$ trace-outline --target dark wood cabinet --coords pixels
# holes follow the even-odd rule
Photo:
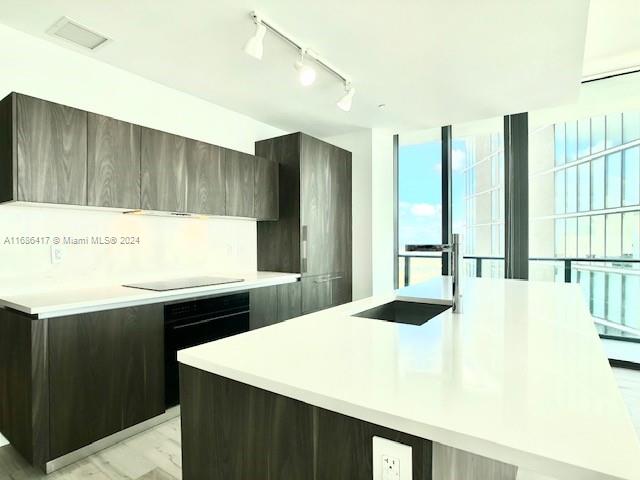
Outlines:
[[[351,287],[347,284],[349,281],[343,272],[310,276],[304,276],[301,283],[302,289],[302,313],[307,314],[351,301]]]
[[[254,289],[250,291],[250,326],[251,330],[275,324],[302,315],[302,287],[301,282],[294,282],[285,284]]]
[[[193,140],[187,140],[186,147],[187,182],[187,200],[186,204],[187,212],[212,215],[226,215],[225,170],[225,160],[222,148],[202,142]]]
[[[87,173],[87,113],[74,108],[23,95],[16,95],[16,103],[17,183],[17,199],[21,201],[79,205],[87,205],[86,177]]]
[[[301,133],[296,133],[256,143],[256,155],[279,161],[280,197],[279,219],[275,222],[262,222],[258,224],[258,266],[259,270],[300,272],[302,276],[302,312],[305,313],[352,301],[352,258],[351,153],[332,145]]]
[[[141,127],[105,116],[88,113],[88,157],[87,161],[88,199],[88,205],[93,206],[138,209],[141,203],[140,195],[141,135]]]
[[[0,202],[18,201],[148,210],[209,215],[224,215],[274,221],[278,218],[280,197],[278,193],[280,169],[277,160],[262,158],[164,132],[136,125],[116,119],[12,92],[0,102]]]
[[[266,287],[258,288],[250,290],[250,329],[253,330],[274,324],[279,322],[278,313],[278,297],[277,286],[270,286]]]
[[[226,149],[224,151],[225,161],[226,203],[226,214],[230,216],[253,218],[255,214],[254,203],[255,181],[255,168],[256,164],[255,157],[242,152]]]
[[[147,419],[164,413],[164,373],[163,308],[161,304],[157,304],[57,318],[49,323],[49,366],[50,458],[56,458]]]
[[[278,183],[279,177],[278,168],[278,164],[275,160],[259,157],[255,157],[256,162],[255,171],[254,212],[256,219],[261,220],[277,220],[279,207]]]
[[[301,297],[302,291],[302,287],[301,282],[295,282],[276,286],[277,288],[278,320],[283,321],[300,316],[302,313],[302,301]]]
[[[183,473],[184,480],[216,479],[263,479],[296,480],[316,478],[320,480],[372,480],[373,458],[372,437],[377,435],[412,447],[412,479],[417,480],[432,480],[432,441],[334,412],[185,365],[180,366]]]
[[[141,186],[141,209],[174,212],[186,212],[187,192],[187,185],[186,138],[147,128],[143,128],[141,138],[141,173],[142,177]]]

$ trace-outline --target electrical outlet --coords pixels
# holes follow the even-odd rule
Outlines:
[[[372,440],[373,456],[373,480],[412,480],[412,447],[380,437],[374,436]]]
[[[386,455],[382,455],[382,480],[400,480],[400,463],[399,459]]]
[[[53,264],[57,264],[62,262],[63,258],[63,250],[62,246],[58,245],[51,245],[50,255],[51,263]]]

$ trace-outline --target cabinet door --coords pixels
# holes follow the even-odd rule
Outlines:
[[[87,205],[87,113],[73,108],[18,94],[17,99],[18,186],[18,199],[22,201],[80,205]]]
[[[296,282],[277,286],[278,304],[278,320],[282,321],[297,317],[302,314],[301,282]]]
[[[130,208],[135,209],[140,207],[140,143],[141,127],[105,116],[88,113],[88,205],[104,207]]]
[[[250,329],[252,330],[278,323],[278,297],[277,286],[270,286],[254,289],[250,291]]]
[[[331,212],[329,233],[331,246],[331,268],[327,271],[336,272],[341,272],[350,276],[352,257],[352,190],[351,167],[351,154],[336,147],[330,158],[330,187],[329,208]]]
[[[186,176],[187,172],[186,165],[186,138],[151,129],[143,128],[142,133],[141,146],[142,150],[141,161],[142,184],[141,189],[141,209],[175,212],[186,212]]]
[[[277,220],[279,215],[278,208],[279,210],[279,165],[276,161],[259,157],[255,157],[256,164],[255,171],[255,198],[254,202],[255,208],[255,217],[259,220]]]
[[[63,317],[49,323],[49,360],[50,458],[56,458],[141,421],[164,413],[164,373],[163,308],[161,304],[152,305]]]
[[[193,140],[187,140],[186,146],[187,150],[187,212],[214,215],[225,215],[226,211],[225,204],[225,177],[223,148]]]
[[[305,135],[301,135],[301,223],[303,248],[302,249],[302,273],[312,275],[324,274],[333,271],[334,245],[331,234],[332,222],[331,218],[332,212],[330,207],[331,189],[330,158],[335,147]]]
[[[241,152],[225,149],[225,167],[226,197],[226,214],[230,216],[255,218],[254,205],[255,163],[255,157]]]
[[[310,313],[331,307],[332,303],[332,286],[331,275],[316,275],[303,277],[301,282],[302,296],[302,314]]]

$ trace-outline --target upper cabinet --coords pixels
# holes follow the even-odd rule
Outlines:
[[[187,211],[194,213],[216,215],[226,215],[225,170],[225,160],[222,148],[202,142],[187,139]]]
[[[80,205],[87,205],[87,113],[73,108],[23,95],[16,95],[17,174],[18,200],[30,202],[37,202]]]
[[[260,220],[277,220],[279,215],[278,187],[279,171],[277,160],[262,158],[81,110],[19,94],[13,93],[0,101],[0,202],[19,201],[78,205],[253,218]]]
[[[254,207],[255,217],[259,220],[278,220],[279,198],[278,192],[279,184],[279,166],[277,161],[260,157],[256,157],[255,174]]]
[[[255,157],[241,152],[225,149],[225,169],[226,191],[226,207],[227,215],[239,217],[254,217],[254,212],[255,172],[256,162]]]
[[[136,209],[140,208],[140,153],[141,127],[105,116],[88,113],[88,159],[87,163],[88,173],[88,205],[92,206],[126,208]]]
[[[141,164],[142,179],[141,190],[141,209],[174,212],[186,212],[187,188],[187,156],[186,147],[187,139],[182,137],[143,127],[141,145],[142,149]]]

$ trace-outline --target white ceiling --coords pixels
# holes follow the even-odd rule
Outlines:
[[[591,0],[585,49],[584,66],[584,75],[588,76],[640,66],[640,0]]]
[[[63,14],[113,39],[110,43],[94,52],[81,52],[118,67],[242,113],[285,130],[302,130],[318,136],[334,135],[362,127],[386,127],[397,131],[417,129],[529,110],[576,100],[581,74],[589,0],[448,0],[261,0],[9,0],[0,0],[0,22],[53,42],[60,42],[44,33]],[[248,13],[255,9],[351,77],[357,90],[352,111],[346,114],[334,106],[344,89],[335,78],[321,71],[314,87],[299,86],[292,66],[297,56],[291,47],[267,33],[263,62],[259,62],[241,52],[243,45],[255,30]]]

